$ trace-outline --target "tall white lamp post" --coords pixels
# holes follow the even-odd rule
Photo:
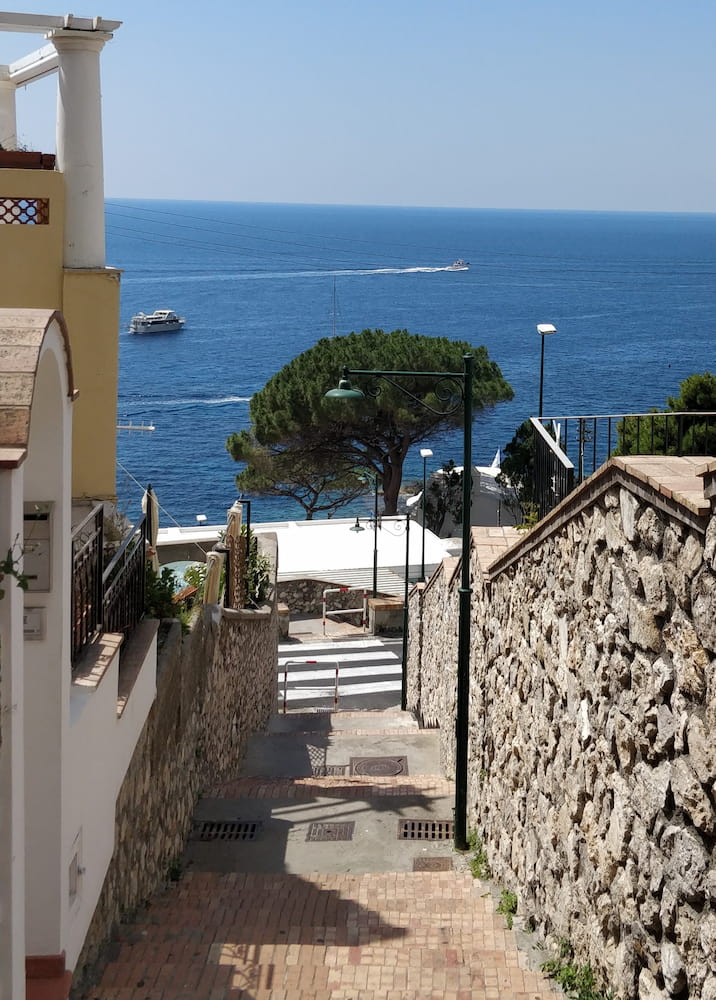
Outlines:
[[[555,334],[557,331],[555,326],[551,324],[537,324],[537,331],[541,338],[541,355],[540,376],[539,409],[538,416],[541,420],[543,413],[543,385],[544,363],[544,340],[547,335]]]
[[[421,579],[425,581],[425,529],[426,507],[426,467],[427,459],[433,456],[433,452],[430,448],[420,449],[420,454],[423,460],[423,480],[422,503],[422,545],[421,568]]]

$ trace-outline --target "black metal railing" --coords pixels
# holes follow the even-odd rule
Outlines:
[[[101,628],[103,595],[102,589],[104,516],[103,505],[99,504],[73,529],[72,542],[72,596],[71,619],[71,657],[73,664],[81,652]]]
[[[101,631],[127,633],[136,626],[144,614],[145,596],[145,568],[147,533],[147,522],[145,516],[133,527],[107,566],[103,569],[104,551],[104,512],[102,504],[98,504],[73,530],[72,543],[72,586],[71,655],[73,665],[84,649]]]
[[[574,489],[574,465],[551,434],[538,420],[531,418],[534,437],[534,498],[539,518],[543,517]]]
[[[102,627],[105,632],[127,633],[135,627],[143,616],[145,603],[145,566],[147,535],[147,517],[143,516],[122,544],[103,573],[102,581],[103,589],[103,610]]]
[[[531,420],[534,428],[542,426],[543,434],[535,433],[535,487],[540,518],[558,504],[572,489],[595,472],[612,454],[629,455],[665,454],[678,456],[697,455],[709,456],[716,453],[716,411],[694,412],[675,411],[644,413],[551,417]],[[552,440],[573,468],[572,481],[555,474],[546,458],[538,469],[538,450],[544,448],[545,439]],[[554,502],[548,502],[551,494]]]

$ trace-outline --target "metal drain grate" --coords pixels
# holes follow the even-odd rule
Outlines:
[[[407,757],[403,756],[396,757],[359,757],[350,759],[350,773],[354,776],[389,777],[408,774],[408,766]]]
[[[416,872],[430,872],[451,871],[453,868],[453,863],[451,857],[418,857],[413,859],[413,870]]]
[[[312,777],[343,777],[346,775],[347,765],[317,765],[312,768]]]
[[[315,822],[310,824],[306,838],[307,841],[318,842],[347,841],[352,840],[355,825],[354,822],[335,823],[329,822]]]
[[[454,835],[454,825],[452,820],[400,820],[398,828],[398,838],[406,840],[451,840]]]
[[[194,824],[191,835],[191,839],[203,841],[219,840],[224,841],[255,841],[262,830],[262,821],[199,821]]]

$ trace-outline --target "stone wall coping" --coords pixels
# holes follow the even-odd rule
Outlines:
[[[96,640],[88,645],[81,655],[73,671],[72,684],[86,688],[97,688],[101,682],[124,641],[124,635],[120,633],[102,633]]]
[[[455,578],[460,566],[461,561],[461,557],[457,556],[451,556],[443,559],[438,568],[432,575],[425,585],[425,593],[441,579],[444,578],[448,587],[449,587]]]
[[[488,582],[503,572],[524,555],[558,532],[579,513],[614,486],[622,486],[638,497],[677,520],[703,533],[712,508],[703,493],[704,486],[696,471],[711,459],[701,457],[633,456],[612,458],[568,495],[563,501],[486,568],[484,577]]]
[[[403,598],[395,597],[391,597],[389,598],[368,598],[368,604],[369,608],[379,611],[382,610],[391,610],[402,606],[404,602]],[[421,583],[415,586],[421,586]]]
[[[221,612],[222,617],[232,621],[261,621],[268,620],[271,616],[273,609],[271,605],[265,604],[257,608],[234,609],[222,607]]]
[[[117,716],[121,717],[127,704],[135,683],[159,630],[160,624],[159,619],[146,619],[141,621],[128,637],[120,658],[118,685]]]
[[[476,553],[477,561],[482,570],[484,576],[487,572],[488,567],[493,563],[513,545],[519,542],[525,533],[512,526],[502,527],[477,527],[473,529],[473,547]]]

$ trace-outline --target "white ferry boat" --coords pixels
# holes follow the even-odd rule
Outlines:
[[[444,270],[451,271],[465,271],[469,269],[469,263],[461,258],[456,260],[453,264],[447,266]]]
[[[178,316],[173,310],[157,310],[151,314],[139,313],[132,317],[129,327],[129,332],[136,334],[173,332],[182,329],[185,323],[185,318]]]

